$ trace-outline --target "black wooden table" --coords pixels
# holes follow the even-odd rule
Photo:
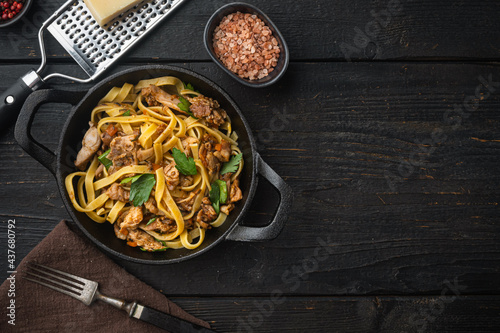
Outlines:
[[[263,243],[226,242],[198,258],[175,265],[150,267],[117,260],[128,271],[165,294],[189,312],[210,322],[219,332],[370,332],[374,331],[417,332],[500,331],[500,153],[500,4],[497,0],[473,1],[460,0],[440,1],[371,0],[331,1],[250,0],[273,19],[288,42],[292,60],[284,79],[268,89],[255,90],[235,83],[209,59],[202,42],[202,33],[209,16],[226,1],[191,0],[108,73],[144,64],[159,63],[189,68],[215,81],[238,102],[252,128],[263,159],[291,185],[296,198],[286,227],[276,240]],[[19,148],[15,141],[12,127],[0,136],[0,276],[7,278],[7,219],[17,220],[18,262],[62,220],[68,217],[52,175]],[[25,22],[0,31],[0,90],[4,90],[29,69],[37,66],[41,60],[35,31],[63,0],[36,1]],[[57,129],[63,124],[69,105],[47,104],[35,119],[33,135],[54,150],[59,139]],[[266,203],[278,197],[271,187],[263,182],[247,223],[266,223],[274,212]],[[55,41],[47,37],[50,69],[81,76],[80,69]],[[89,86],[53,81],[50,86],[78,90]]]

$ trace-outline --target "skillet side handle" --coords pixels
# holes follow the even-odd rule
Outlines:
[[[49,89],[51,90],[40,90],[33,93],[28,97],[22,108],[17,121],[15,129],[15,138],[18,143],[26,152],[40,163],[54,175],[56,172],[56,154],[35,140],[31,134],[31,127],[33,122],[34,116],[42,104],[51,102],[64,103],[68,103],[74,105],[79,102],[86,93],[83,91],[66,91]],[[57,129],[54,128],[53,131],[58,133]]]
[[[276,213],[271,223],[264,227],[253,227],[236,225],[226,238],[227,240],[251,242],[262,241],[266,241],[274,239],[279,235],[283,228],[291,208],[293,199],[293,194],[291,188],[285,182],[268,164],[264,162],[260,155],[257,155],[257,173],[259,174],[269,181],[278,191],[280,195],[280,202]]]

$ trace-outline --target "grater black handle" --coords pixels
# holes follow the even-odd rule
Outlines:
[[[0,133],[2,133],[15,122],[24,103],[28,96],[34,91],[41,87],[44,83],[40,76],[33,70],[32,70],[21,78],[16,81],[12,86],[0,95]]]

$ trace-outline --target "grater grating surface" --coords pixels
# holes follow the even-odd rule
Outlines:
[[[144,1],[114,19],[102,27],[94,20],[83,0],[70,0],[60,9],[62,10],[47,29],[89,76],[92,80],[103,72],[115,61],[165,18],[181,3],[186,0],[156,0]]]

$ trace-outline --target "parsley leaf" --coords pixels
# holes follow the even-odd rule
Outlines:
[[[195,89],[191,83],[184,83],[185,89],[191,90],[197,93],[199,93],[199,91]],[[196,97],[196,95],[192,94],[188,95],[191,97]]]
[[[227,184],[225,181],[219,179],[214,182],[219,186],[220,192],[220,202],[222,203],[226,203],[227,197],[228,197]]]
[[[147,226],[154,222],[157,218],[157,216],[156,216],[152,218],[151,218],[146,225]]]
[[[113,164],[113,162],[107,158],[111,150],[110,148],[109,150],[108,150],[98,157],[98,159],[105,167],[107,171]]]
[[[187,175],[196,175],[197,173],[196,165],[193,158],[192,157],[188,157],[178,149],[173,147],[172,151],[172,155],[174,158],[176,165],[176,167],[182,174]]]
[[[129,182],[130,182],[134,183],[137,179],[141,177],[143,175],[137,175],[135,176],[126,178],[122,180],[120,184],[125,184]]]
[[[233,173],[237,171],[239,166],[239,164],[242,158],[242,154],[241,153],[231,157],[231,159],[222,166],[220,173],[220,175],[222,175],[226,173]]]
[[[183,97],[181,96],[178,97],[180,102],[178,105],[178,106],[182,111],[187,112],[188,112],[189,114],[190,110],[191,103]]]
[[[225,181],[221,180],[218,179],[211,184],[211,190],[209,194],[210,201],[212,202],[212,205],[217,214],[221,213],[220,212],[220,206],[221,202],[222,204],[226,203],[228,196],[227,186]]]
[[[123,116],[130,116],[130,110],[128,110],[121,115]]]
[[[132,204],[136,207],[143,205],[149,198],[151,192],[156,182],[155,176],[152,174],[141,174],[136,180],[132,182],[130,193],[130,201],[134,203]]]
[[[220,212],[220,187],[215,182],[211,185],[211,189],[209,195],[210,200],[212,203],[212,205],[217,214],[221,213]]]
[[[178,107],[183,111],[187,113],[187,114],[195,119],[198,119],[193,114],[190,109],[191,103],[183,97],[181,96],[178,97],[181,103],[178,104]]]

